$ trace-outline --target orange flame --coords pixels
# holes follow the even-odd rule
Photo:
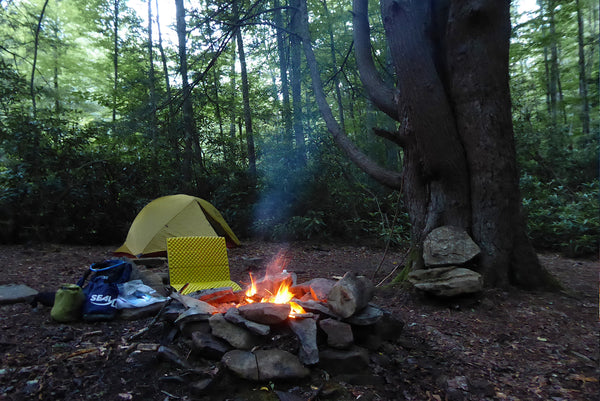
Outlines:
[[[289,304],[291,308],[290,317],[295,317],[296,314],[303,314],[307,312],[299,305],[295,302],[291,301],[293,297],[293,293],[289,291],[290,285],[291,284],[283,282],[280,286],[274,296],[268,297],[261,299],[261,302],[268,302],[278,304]]]
[[[291,301],[289,303],[291,307],[291,310],[290,317],[294,318],[296,317],[295,315],[301,314],[305,314],[306,312],[300,305],[295,302]]]
[[[257,288],[252,275],[250,272],[249,275],[251,283],[249,287],[246,291],[245,295],[247,296],[245,297],[250,297],[254,296],[257,292]]]
[[[291,311],[289,316],[293,318],[298,314],[303,314],[307,312],[299,305],[291,300],[293,299],[294,295],[290,290],[291,283],[285,280],[281,283],[275,292],[275,295],[265,288],[261,288],[261,293],[268,292],[270,296],[263,296],[260,301],[256,299],[256,295],[259,293],[259,289],[251,273],[250,274],[250,284],[245,291],[246,299],[245,298],[246,303],[250,303],[259,302],[263,303],[290,304]],[[278,251],[278,253],[268,265],[266,269],[265,279],[274,278],[286,272],[284,270],[289,260],[285,254],[285,250]]]

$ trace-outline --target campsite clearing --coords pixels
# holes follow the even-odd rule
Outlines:
[[[146,326],[150,320],[60,324],[50,320],[50,308],[41,305],[34,309],[28,304],[0,305],[0,400],[55,399],[84,400],[163,400],[168,399],[207,400],[227,399],[278,400],[277,391],[291,391],[305,398],[323,384],[319,399],[425,400],[430,399],[477,400],[525,400],[536,399],[581,400],[595,399],[600,389],[598,381],[598,262],[594,260],[572,260],[553,254],[542,254],[542,263],[564,283],[566,291],[561,293],[534,293],[518,291],[487,290],[479,297],[461,299],[449,304],[442,304],[402,287],[377,289],[374,302],[398,315],[406,324],[397,342],[387,345],[385,351],[372,354],[369,372],[353,377],[330,377],[317,370],[308,380],[291,383],[251,383],[226,375],[222,387],[208,397],[195,392],[187,382],[189,374],[171,362],[156,357],[155,347],[163,334],[157,326],[133,342],[126,339]],[[111,257],[112,248],[47,245],[38,247],[0,246],[0,284],[25,284],[40,291],[54,291],[62,282],[75,282],[90,264]],[[289,261],[287,269],[296,273],[299,279],[339,276],[350,270],[370,275],[380,263],[384,250],[359,247],[295,243],[287,246]],[[259,274],[263,265],[286,245],[251,241],[229,252],[232,279],[245,284],[249,272]],[[389,252],[375,280],[384,276],[402,261],[403,251]],[[327,397],[325,390],[335,391]]]

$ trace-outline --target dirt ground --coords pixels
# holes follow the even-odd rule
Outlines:
[[[60,324],[51,320],[49,307],[24,304],[0,305],[0,400],[318,400],[597,400],[599,395],[598,260],[569,260],[555,254],[540,254],[541,262],[565,285],[562,293],[525,292],[516,290],[487,290],[479,296],[443,303],[426,297],[404,286],[378,288],[373,301],[406,322],[396,342],[386,343],[378,352],[372,352],[369,372],[353,377],[335,377],[315,368],[309,379],[292,382],[250,383],[226,373],[208,396],[194,390],[194,375],[170,361],[159,358],[151,351],[133,359],[132,350],[140,343],[157,344],[164,338],[164,330],[160,324],[132,342],[129,336],[148,325],[152,318],[130,321]],[[289,258],[288,270],[296,273],[300,282],[317,277],[341,276],[348,270],[371,276],[384,259],[373,281],[378,283],[403,260],[403,251],[385,252],[380,249],[334,245],[317,245],[304,243],[284,244],[250,242],[229,252],[232,279],[247,283],[250,270],[258,274],[268,260],[284,248]],[[38,246],[0,246],[0,284],[21,283],[40,291],[55,291],[61,283],[76,282],[91,263],[110,258],[112,247]],[[223,372],[217,363],[213,369]]]

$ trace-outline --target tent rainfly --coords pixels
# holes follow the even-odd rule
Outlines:
[[[123,245],[113,252],[117,256],[135,257],[148,256],[159,256],[166,255],[166,239],[172,237],[195,236],[224,236],[229,246],[239,246],[240,242],[220,213],[213,205],[203,199],[187,195],[179,194],[157,198],[146,205],[138,214],[133,222]]]

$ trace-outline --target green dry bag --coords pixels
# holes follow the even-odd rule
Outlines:
[[[62,284],[59,290],[57,291],[54,305],[51,311],[51,317],[58,322],[70,322],[78,320],[81,318],[83,302],[85,301],[85,296],[81,287],[75,284]]]

